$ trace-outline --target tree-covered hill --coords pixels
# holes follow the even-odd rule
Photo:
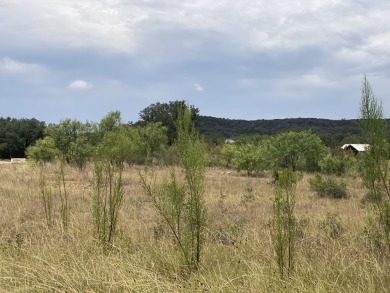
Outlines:
[[[360,136],[360,131],[357,119],[348,120],[344,119],[340,120],[321,119],[313,118],[292,118],[284,119],[262,120],[242,120],[219,118],[204,116],[197,117],[197,125],[200,132],[209,140],[223,140],[229,138],[234,139],[247,136],[256,135],[272,135],[289,130],[299,131],[302,130],[311,130],[322,138],[328,146],[335,146],[341,143],[357,143],[362,142]]]
[[[358,120],[331,120],[327,119],[305,118],[274,119],[272,120],[255,120],[251,121],[245,120],[239,120],[220,118],[205,116],[200,116],[198,119],[198,130],[206,136],[220,135],[226,138],[258,134],[269,135],[276,134],[288,130],[305,130],[310,129],[314,132],[319,133],[335,134],[342,133],[347,133],[359,135],[360,131],[358,125]]]

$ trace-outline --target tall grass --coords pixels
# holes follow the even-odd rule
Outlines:
[[[55,219],[52,229],[47,229],[46,218],[41,203],[38,172],[34,172],[28,165],[0,165],[0,253],[0,292],[387,292],[390,285],[390,270],[387,259],[374,253],[365,234],[365,212],[360,202],[366,193],[360,179],[345,178],[351,197],[342,201],[329,198],[319,198],[309,186],[310,175],[304,175],[296,190],[295,213],[297,220],[295,271],[288,282],[279,278],[278,267],[274,260],[274,251],[270,237],[269,225],[273,214],[272,194],[274,189],[271,176],[253,179],[252,184],[257,196],[245,206],[240,203],[247,184],[247,179],[235,173],[227,174],[219,169],[207,169],[205,175],[205,204],[208,210],[202,261],[200,269],[189,274],[182,270],[181,259],[169,230],[161,227],[162,220],[156,211],[150,198],[145,195],[139,183],[139,173],[143,167],[125,167],[123,171],[123,191],[132,197],[124,197],[118,224],[115,246],[106,255],[100,248],[100,244],[95,240],[90,195],[93,189],[93,167],[88,165],[84,172],[69,168],[65,177],[71,206],[72,217],[66,238],[61,233],[61,219]],[[333,215],[344,231],[336,236],[320,226],[329,221],[329,215]],[[55,167],[47,165],[47,184],[56,184]],[[168,171],[163,168],[155,170],[157,179]],[[157,228],[160,234],[155,238]]]

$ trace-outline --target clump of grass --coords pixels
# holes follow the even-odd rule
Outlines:
[[[319,224],[319,228],[323,231],[324,231],[326,235],[330,236],[332,239],[336,239],[340,237],[344,232],[345,230],[340,221],[339,217],[335,214],[327,213],[327,214],[324,220],[322,220]]]

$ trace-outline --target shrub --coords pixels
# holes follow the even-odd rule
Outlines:
[[[290,276],[294,268],[295,254],[296,218],[294,214],[295,200],[297,177],[296,173],[290,170],[286,169],[279,172],[278,179],[275,186],[275,195],[273,201],[273,218],[271,224],[271,237],[276,256],[276,260],[279,268],[280,277]]]
[[[328,174],[332,174],[341,175],[345,173],[345,166],[343,162],[340,158],[332,156],[331,154],[326,155],[323,159],[319,161],[319,165],[322,173]]]
[[[319,161],[319,164],[321,172],[327,174],[336,174],[334,175],[340,176],[348,172],[349,172],[353,171],[357,163],[356,159],[353,156],[349,155],[345,155],[333,156],[329,154]]]
[[[206,220],[206,210],[204,200],[204,184],[206,161],[206,153],[205,144],[195,129],[190,116],[190,109],[187,108],[180,112],[176,123],[178,132],[177,137],[176,149],[182,170],[185,175],[183,181],[178,178],[174,169],[171,172],[170,178],[165,183],[157,185],[153,174],[149,175],[148,168],[145,168],[145,172],[140,174],[141,185],[147,195],[151,198],[154,205],[157,210],[162,217],[174,236],[176,244],[181,252],[186,266],[190,269],[198,270],[199,268],[201,253],[204,243],[204,235]]]
[[[325,179],[319,175],[315,175],[317,176],[309,181],[310,185],[310,187],[321,197],[328,197],[338,199],[343,198],[347,198],[348,196],[346,183],[341,181],[337,181],[337,180],[331,177]]]

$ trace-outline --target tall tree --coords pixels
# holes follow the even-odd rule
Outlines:
[[[159,103],[159,102],[152,104],[144,109],[139,113],[140,119],[139,124],[143,125],[145,124],[152,123],[161,122],[163,126],[167,127],[168,144],[172,145],[176,141],[177,137],[177,131],[175,123],[178,117],[180,111],[184,111],[187,107],[186,101],[182,100],[178,100],[174,101],[171,101],[167,103]],[[196,121],[199,115],[199,109],[191,105],[189,107],[191,115],[191,120],[196,126]]]

